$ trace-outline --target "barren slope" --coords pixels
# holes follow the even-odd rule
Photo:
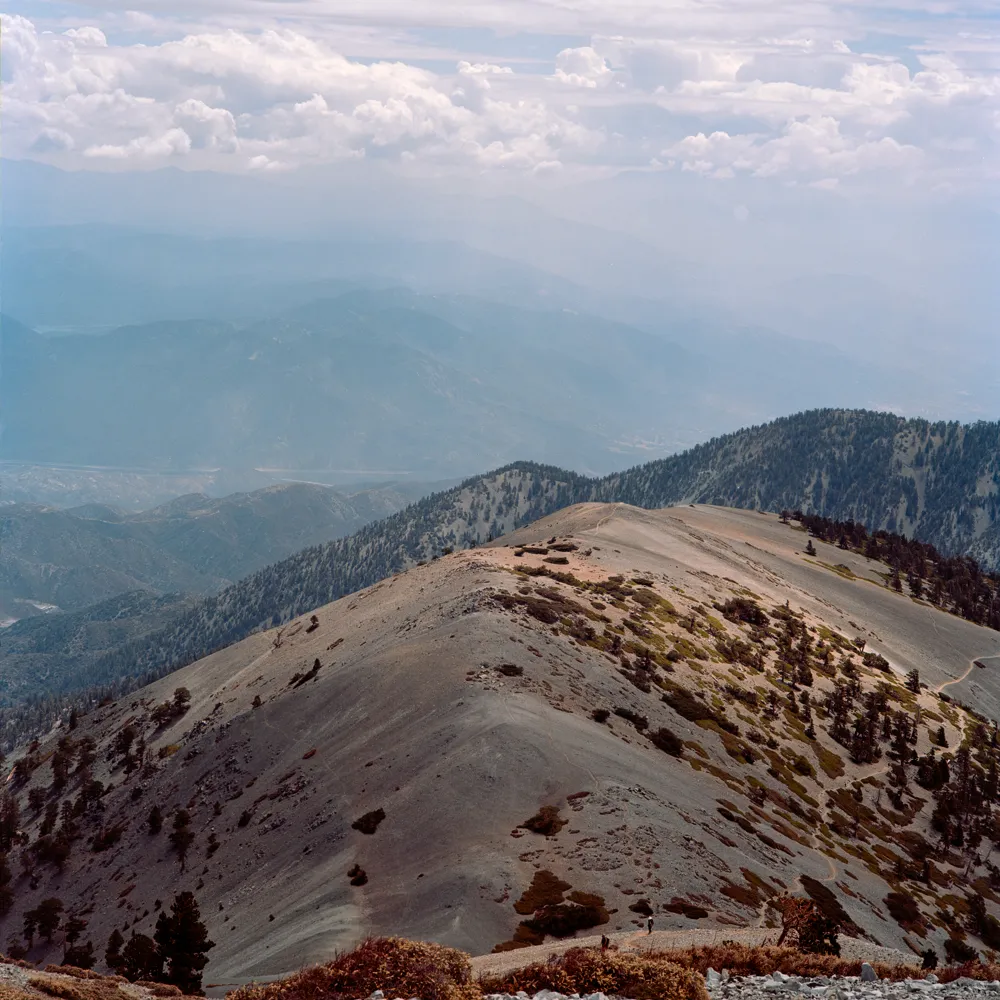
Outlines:
[[[608,910],[607,930],[627,929],[642,919],[630,906],[648,900],[660,928],[760,925],[768,898],[781,889],[833,894],[859,929],[884,945],[941,945],[948,912],[961,913],[964,866],[992,900],[986,869],[957,847],[936,850],[927,882],[919,854],[938,837],[928,829],[932,796],[912,783],[895,810],[890,804],[888,741],[874,761],[857,763],[830,735],[831,717],[821,705],[836,683],[858,682],[857,712],[879,684],[890,718],[921,709],[912,752],[925,757],[939,725],[953,749],[964,734],[976,742],[971,716],[925,687],[917,697],[900,683],[913,666],[933,688],[970,674],[947,690],[996,714],[995,666],[971,668],[972,660],[1000,655],[1000,635],[888,591],[865,559],[821,544],[815,560],[800,554],[806,535],[771,515],[704,507],[646,511],[621,505],[584,504],[562,511],[486,547],[446,556],[320,609],[280,629],[252,636],[58,732],[37,750],[28,787],[50,787],[56,737],[95,739],[94,777],[112,786],[75,821],[78,835],[63,871],[39,859],[17,883],[17,903],[0,928],[4,940],[19,931],[22,911],[47,895],[92,908],[90,932],[101,950],[113,925],[151,932],[157,901],[184,887],[196,892],[216,943],[205,982],[275,974],[321,958],[371,931],[442,940],[479,954],[510,938],[544,893],[513,909],[539,872],[551,872],[566,885],[546,890],[577,918],[584,907]],[[145,741],[145,765],[128,777],[111,742],[130,724]],[[176,808],[188,808],[196,837],[183,870],[167,838]],[[157,729],[149,711],[180,686],[190,689],[191,705],[181,717]],[[907,894],[920,916],[904,931],[883,902],[890,891]],[[561,827],[550,837],[520,827],[543,806],[557,807]],[[21,787],[22,827],[35,845],[39,821]],[[863,665],[855,637],[888,660],[889,672]],[[352,822],[379,808],[386,814],[373,834],[352,829]],[[145,818],[155,802],[164,809],[164,830],[150,835]],[[77,798],[81,778],[71,775],[66,791],[48,793],[48,802]],[[740,618],[752,606],[768,614],[757,626]],[[90,843],[101,828],[112,845],[95,853]],[[811,701],[789,711],[789,690]],[[351,885],[353,866],[365,870],[366,884]],[[810,669],[808,684],[785,668]],[[863,779],[859,803],[848,790]]]

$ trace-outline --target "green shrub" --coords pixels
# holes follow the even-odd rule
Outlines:
[[[559,817],[559,807],[551,805],[545,805],[534,815],[519,826],[530,831],[547,836],[555,836],[569,821]]]
[[[648,728],[649,723],[646,717],[625,707],[615,707],[614,714],[632,723],[637,730],[642,731]]]
[[[664,727],[662,727],[649,734],[649,738],[654,745],[664,752],[675,757],[681,757],[683,753],[683,742],[670,730]]]
[[[374,834],[380,824],[385,819],[385,815],[384,809],[380,808],[368,812],[352,823],[352,828],[364,834],[369,835]]]

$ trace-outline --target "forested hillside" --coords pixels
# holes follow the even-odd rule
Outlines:
[[[275,625],[451,549],[468,548],[576,502],[592,488],[592,481],[558,469],[526,463],[519,464],[469,480],[454,489],[430,496],[383,521],[367,526],[349,537],[306,549],[289,558],[257,572],[197,606],[158,633],[129,644],[95,662],[88,683],[107,683],[127,672],[162,674],[240,639],[259,628]]]
[[[997,523],[1000,507],[1000,423],[961,424],[907,419],[884,413],[844,410],[815,410],[722,436],[678,455],[606,477],[597,485],[596,497],[650,508],[683,502],[698,502],[765,510],[797,509],[917,537],[951,554],[972,554],[991,567],[1000,565]]]
[[[61,679],[59,689],[118,683],[123,677],[158,676],[264,628],[275,625],[448,550],[479,544],[568,505],[586,501],[621,502],[648,508],[691,502],[773,510],[796,509],[916,538],[934,545],[945,555],[973,555],[994,571],[1000,564],[998,512],[1000,424],[932,424],[869,411],[812,411],[719,438],[677,456],[643,465],[602,479],[590,479],[548,466],[519,462],[431,496],[348,537],[312,547],[258,571],[166,623],[161,629],[79,661],[79,671]]]

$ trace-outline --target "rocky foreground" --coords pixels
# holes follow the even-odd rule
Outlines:
[[[873,968],[865,962],[859,977],[809,977],[789,976],[777,970],[768,976],[731,976],[725,971],[708,970],[705,985],[712,1000],[764,1000],[777,994],[787,994],[817,997],[833,1000],[910,1000],[915,997],[932,996],[939,1000],[971,1000],[1000,994],[1000,981],[984,981],[961,977],[942,984],[933,972],[922,979],[905,979],[896,981],[878,978]],[[565,995],[552,990],[542,990],[532,996],[523,991],[513,994],[485,994],[483,1000],[613,1000],[603,993]],[[384,1000],[380,992],[368,1000]]]
[[[705,980],[710,996],[719,1000],[734,998],[741,1000],[757,1000],[776,994],[794,994],[827,998],[827,1000],[893,1000],[897,998],[920,996],[933,996],[939,999],[980,997],[1000,993],[1000,981],[988,982],[961,977],[943,984],[933,972],[922,979],[880,980],[866,962],[859,977],[805,977],[789,976],[777,971],[768,976],[732,977],[710,970]]]

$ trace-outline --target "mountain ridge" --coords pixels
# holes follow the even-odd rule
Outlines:
[[[160,675],[264,628],[270,627],[434,557],[445,549],[478,545],[575,502],[625,502],[648,508],[695,502],[737,506],[798,509],[919,537],[947,553],[974,555],[989,569],[1000,565],[1000,423],[933,423],[869,411],[816,410],[717,438],[673,458],[658,460],[597,480],[536,463],[515,463],[426,498],[350,536],[304,550],[258,571],[186,612],[155,635],[105,652],[87,664],[87,683],[104,684],[132,675]]]
[[[88,932],[99,945],[114,927],[149,933],[167,891],[193,890],[212,936],[209,981],[239,982],[308,965],[372,932],[435,940],[477,952],[545,941],[564,915],[571,928],[632,929],[653,911],[658,927],[759,927],[768,901],[786,890],[810,896],[854,933],[896,948],[943,946],[953,902],[991,876],[971,833],[993,837],[990,728],[963,703],[1000,716],[999,634],[884,587],[885,564],[821,541],[817,558],[802,551],[808,535],[772,514],[702,506],[647,510],[622,504],[572,505],[486,545],[441,557],[240,641],[131,695],[79,714],[17,760],[6,795],[28,800],[19,825],[29,839],[7,922],[20,929],[23,911],[42,898],[59,897],[70,912],[90,906]],[[46,962],[51,946],[38,939],[29,957]],[[63,795],[80,807],[56,809]],[[945,751],[955,764],[941,775]]]

